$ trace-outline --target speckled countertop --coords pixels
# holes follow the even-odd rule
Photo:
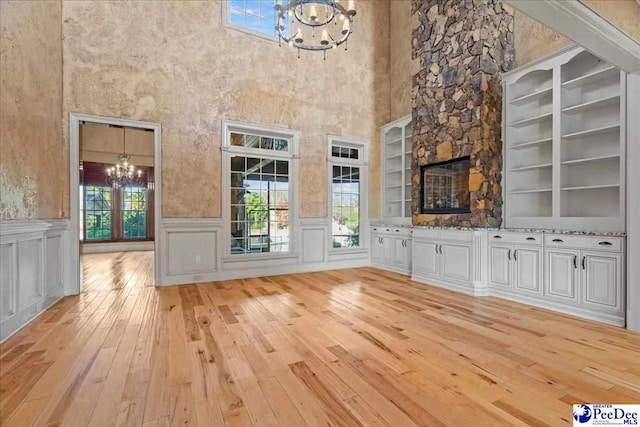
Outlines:
[[[449,227],[427,226],[414,226],[405,224],[401,225],[395,224],[389,224],[378,221],[373,221],[370,226],[396,228],[417,228],[422,229],[445,230],[473,231],[480,230],[506,232],[529,233],[544,233],[570,235],[595,236],[622,237],[626,237],[626,232],[612,232],[590,231],[578,231],[558,230],[546,229],[524,228],[512,228],[508,229],[500,228],[461,227]]]

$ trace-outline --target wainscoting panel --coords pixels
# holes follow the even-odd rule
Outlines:
[[[297,251],[287,256],[265,254],[259,259],[241,255],[227,255],[226,246],[230,242],[224,237],[222,220],[217,218],[207,219],[172,218],[162,220],[161,263],[160,267],[161,279],[159,285],[172,285],[276,275],[333,269],[361,267],[370,265],[369,251],[365,248],[357,253],[346,253],[330,255],[328,250],[329,234],[329,223],[327,218],[304,218],[299,220],[299,226],[293,230],[294,239],[291,246]]]
[[[68,260],[68,221],[18,220],[20,221],[3,221],[0,226],[0,341],[4,340],[64,296],[64,286],[66,279],[66,267]]]

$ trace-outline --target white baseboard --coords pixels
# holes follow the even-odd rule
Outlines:
[[[91,243],[83,243],[80,245],[81,253],[85,254],[98,253],[120,252],[135,251],[153,251],[155,248],[155,243],[152,241],[143,241],[139,242],[125,242]]]
[[[414,271],[411,277],[411,280],[421,283],[438,287],[463,293],[468,295],[475,296],[486,296],[488,295],[485,289],[481,289],[477,290],[472,287],[472,285],[465,285],[449,282],[445,282],[435,279],[429,277],[423,276],[418,273]]]

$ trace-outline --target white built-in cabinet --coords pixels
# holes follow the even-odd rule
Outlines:
[[[532,234],[508,233],[493,233],[489,232],[489,247],[488,254],[491,267],[489,271],[489,287],[497,292],[520,293],[538,296],[542,295],[542,259],[543,255],[542,244],[542,237]]]
[[[393,271],[403,274],[410,274],[411,270],[411,262],[412,258],[411,254],[412,248],[411,236],[412,232],[411,228],[401,227],[379,226],[373,226],[371,233],[371,255],[372,265]]]
[[[412,279],[421,282],[474,294],[480,294],[474,287],[473,267],[474,263],[474,253],[477,255],[477,248],[474,252],[474,232],[469,231],[447,230],[440,230],[424,228],[413,228]]]
[[[412,208],[412,178],[411,174],[412,156],[412,134],[411,115],[384,126],[381,130],[382,151],[381,156],[382,160],[383,194],[383,219],[386,224],[411,224]]]
[[[526,67],[522,67],[504,75],[503,125],[504,129],[504,214],[506,228],[537,228],[597,231],[625,231],[625,200],[626,74],[581,48],[574,47]]]
[[[550,233],[518,233],[502,231],[488,233],[488,283],[491,294],[518,301],[619,325],[624,325],[624,291],[623,258],[624,239],[619,237],[569,235]]]

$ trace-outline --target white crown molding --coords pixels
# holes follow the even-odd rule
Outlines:
[[[504,0],[510,5],[538,21],[579,44],[597,56],[625,71],[631,73],[640,73],[640,43],[635,40],[578,0]]]

